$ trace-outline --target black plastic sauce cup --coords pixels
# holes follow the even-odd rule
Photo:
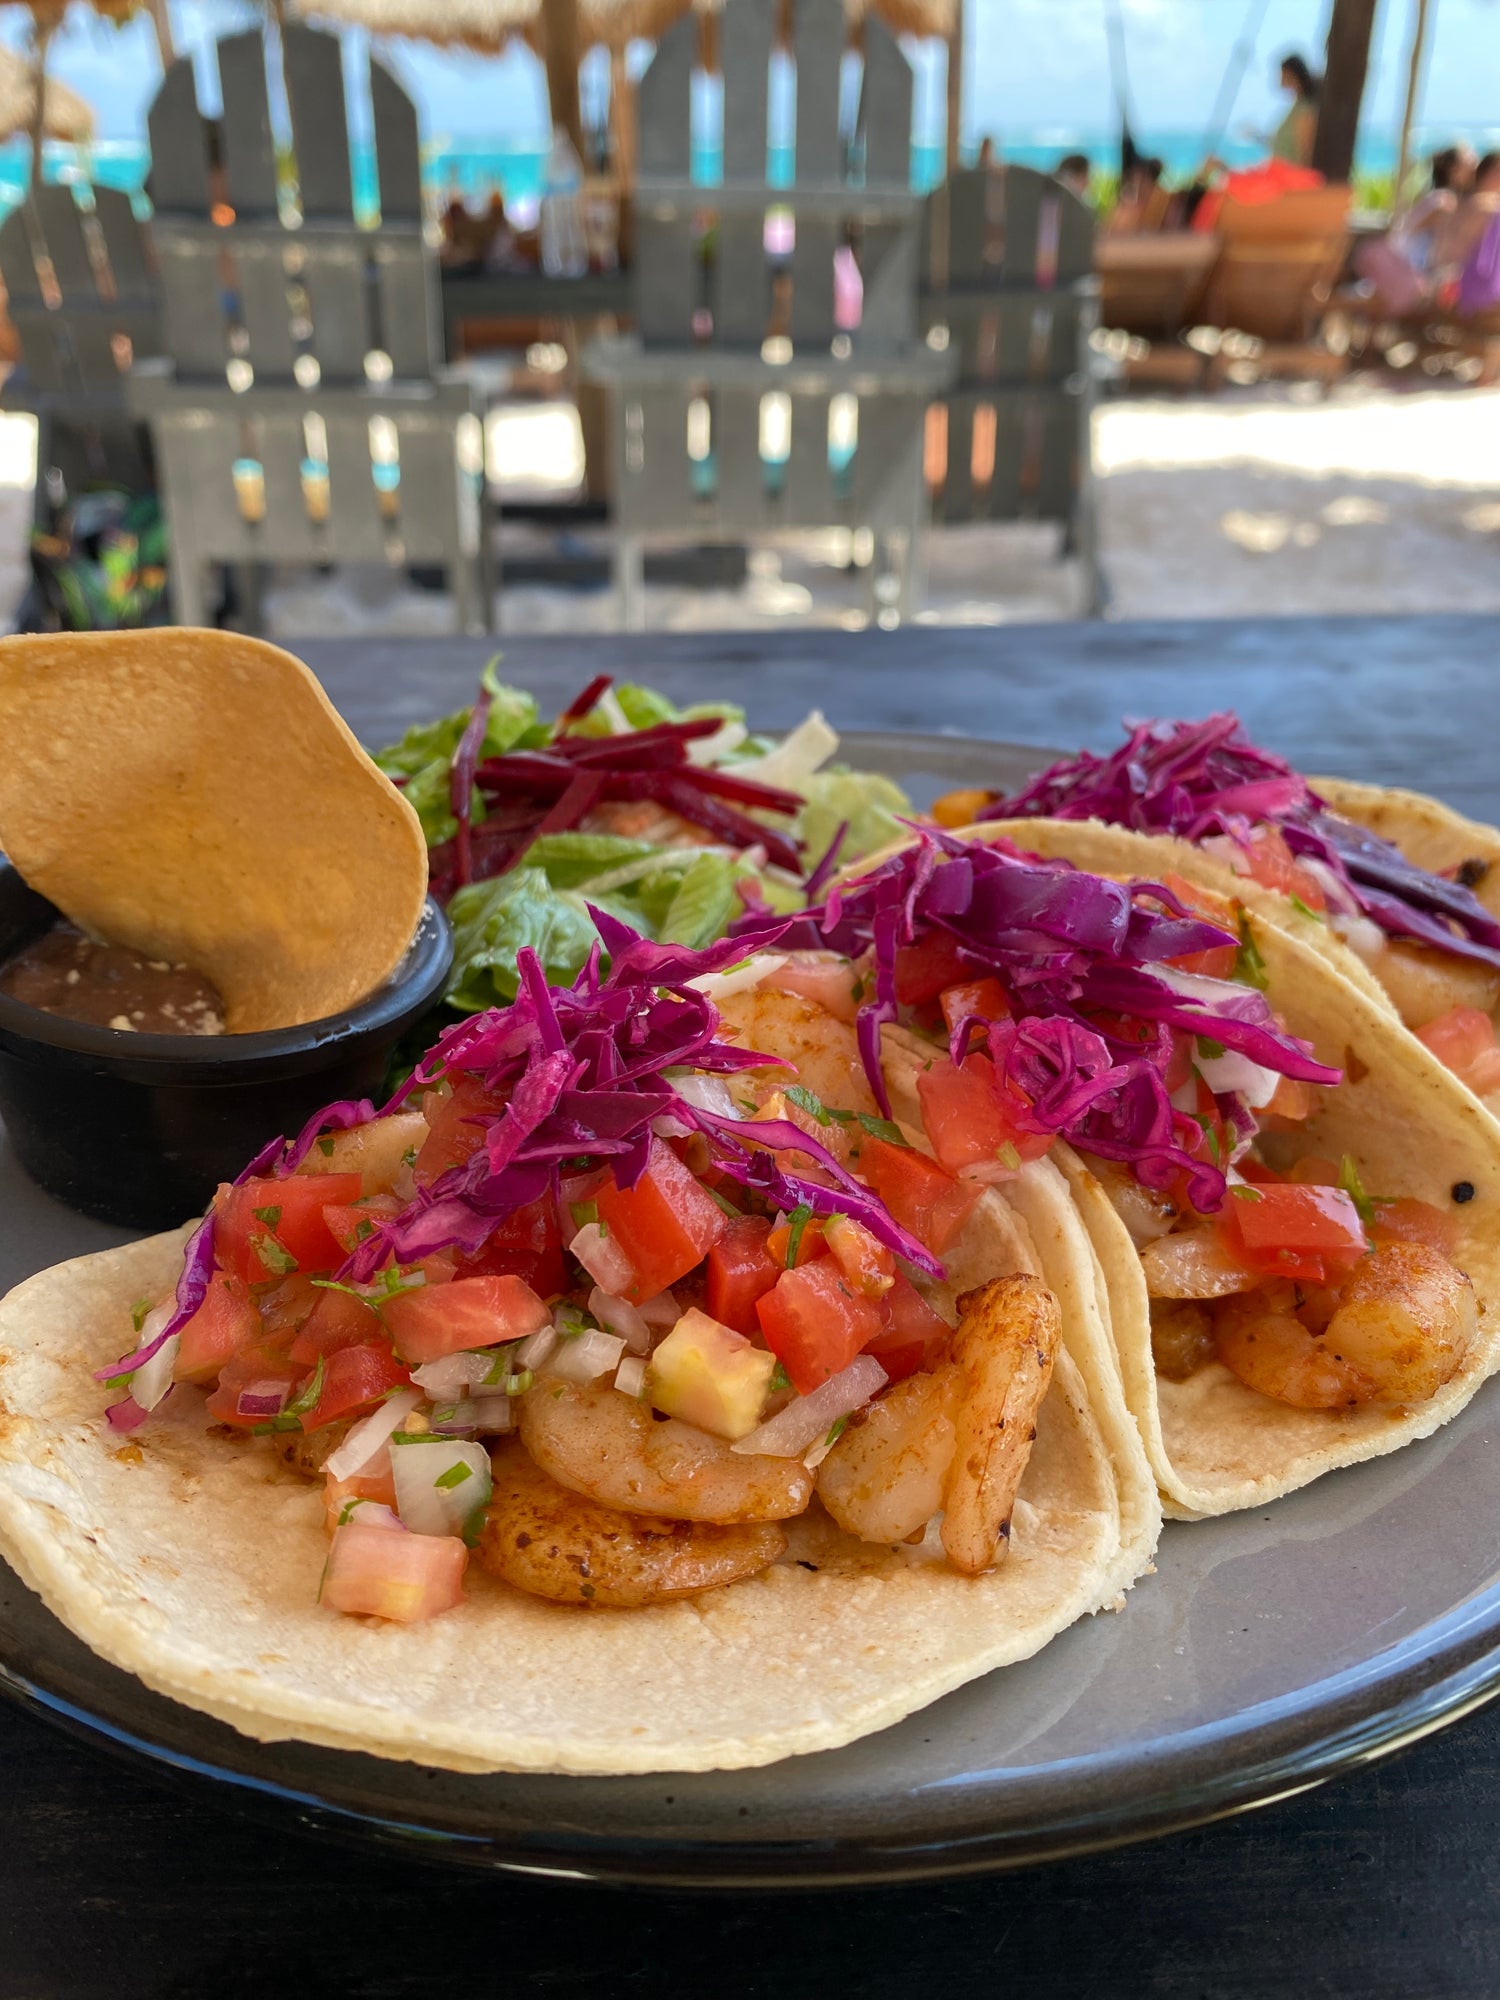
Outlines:
[[[79,1211],[111,1222],[140,1227],[170,1227],[202,1211],[219,1181],[230,1180],[276,1134],[293,1135],[320,1106],[342,1098],[379,1097],[392,1050],[441,998],[453,957],[450,930],[438,906],[429,899],[409,950],[388,982],[345,1012],[292,1028],[217,1037],[168,1036],[123,1031],[70,1022],[0,994],[0,1116],[23,1168],[45,1190]],[[0,961],[7,959],[58,921],[58,911],[0,860]]]

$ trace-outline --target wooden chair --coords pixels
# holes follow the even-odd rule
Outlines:
[[[1063,525],[1063,552],[1082,558],[1090,614],[1101,604],[1091,477],[1089,340],[1097,315],[1092,214],[1084,203],[1050,177],[1020,166],[960,171],[925,205],[920,315],[926,343],[956,359],[957,379],[933,411],[928,458],[934,521],[946,525],[978,521],[1055,520]]]
[[[863,72],[854,144],[847,149],[838,118],[846,20],[840,0],[797,0],[790,52],[796,66],[796,175],[791,187],[769,184],[767,135],[776,0],[730,0],[717,18],[724,90],[723,185],[692,185],[689,103],[700,27],[691,13],[666,32],[639,86],[640,175],[636,193],[634,287],[637,334],[596,342],[584,354],[585,373],[609,388],[616,453],[615,569],[624,623],[641,623],[644,541],[657,535],[713,541],[833,527],[862,531],[876,552],[870,574],[884,623],[907,614],[916,594],[923,526],[922,439],[925,405],[953,370],[916,338],[917,201],[910,192],[911,71],[889,31],[871,15],[863,23]],[[853,243],[858,251],[863,297],[856,324],[837,324],[835,261]]]
[[[164,363],[131,375],[131,405],[151,423],[171,537],[174,610],[180,623],[205,621],[204,565],[237,564],[254,580],[266,563],[428,565],[448,570],[460,629],[491,629],[492,591],[483,517],[483,442],[479,395],[468,379],[443,371],[436,269],[423,238],[418,131],[414,106],[389,70],[369,64],[380,203],[379,230],[356,225],[340,43],[335,37],[288,22],[279,37],[300,213],[290,205],[273,138],[267,83],[268,41],[256,30],[217,43],[223,102],[221,173],[210,157],[209,130],[198,109],[190,59],[171,64],[150,110],[154,236],[161,273]]]
[[[1214,223],[1222,246],[1209,278],[1205,301],[1205,323],[1275,343],[1308,344],[1314,339],[1348,253],[1351,191],[1347,186],[1336,185],[1285,194],[1265,203],[1243,203],[1226,198]]]
[[[154,485],[149,433],[127,411],[123,379],[133,360],[160,352],[160,323],[148,240],[125,193],[102,185],[85,190],[82,205],[68,186],[46,185],[37,188],[0,226],[0,267],[21,352],[20,365],[5,384],[3,407],[33,412],[39,422],[35,519],[46,526],[65,498],[101,481],[141,491]]]
[[[1145,234],[1100,236],[1095,249],[1095,268],[1100,280],[1099,324],[1150,340],[1172,340],[1195,320],[1193,316],[1202,299],[1209,274],[1220,252],[1218,236],[1186,229]]]

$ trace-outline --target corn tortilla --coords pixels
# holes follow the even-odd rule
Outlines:
[[[26,881],[87,932],[205,973],[223,997],[230,1033],[287,1027],[328,1017],[367,996],[395,970],[415,933],[427,886],[426,844],[415,812],[364,752],[308,669],[286,652],[258,640],[222,631],[170,630],[22,637],[0,640],[0,846]]]
[[[27,1281],[0,1304],[0,1550],[49,1607],[99,1654],[164,1693],[262,1740],[293,1738],[446,1768],[601,1774],[742,1767],[842,1744],[884,1727],[990,1669],[1028,1657],[1081,1615],[1112,1606],[1149,1563],[1160,1519],[1143,1454],[1120,1456],[1118,1383],[1097,1392],[1069,1351],[1060,1354],[1018,1500],[1007,1559],[989,1575],[967,1580],[943,1565],[933,1532],[920,1549],[866,1546],[839,1532],[819,1507],[792,1525],[789,1555],[760,1576],[687,1601],[641,1610],[569,1609],[522,1596],[470,1565],[465,1604],[430,1623],[407,1627],[338,1615],[314,1601],[326,1545],[321,1489],[292,1474],[264,1441],[208,1433],[200,1392],[179,1387],[142,1431],[122,1439],[104,1423],[105,1393],[89,1372],[129,1345],[131,1301],[167,1290],[180,1263],[180,1231],[63,1265]],[[992,1276],[1042,1263],[1017,1215],[988,1195],[953,1255],[938,1304]]]

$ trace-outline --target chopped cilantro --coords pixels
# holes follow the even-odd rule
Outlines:
[[[1269,983],[1264,959],[1254,939],[1248,911],[1241,909],[1239,921],[1240,944],[1236,959],[1233,977],[1240,982],[1265,992]]]
[[[341,1292],[359,1301],[379,1318],[379,1307],[373,1299],[357,1288],[336,1280],[315,1278],[311,1280],[313,1287]]]
[[[1216,1060],[1223,1057],[1226,1052],[1225,1045],[1212,1038],[1199,1035],[1196,1039],[1198,1055],[1205,1060]]]
[[[509,1377],[510,1371],[511,1351],[509,1347],[503,1347],[496,1352],[493,1361],[487,1373],[481,1380],[480,1387],[493,1387],[502,1385]]]
[[[1230,1185],[1229,1191],[1232,1196],[1243,1201],[1260,1201],[1263,1197],[1261,1189],[1248,1183],[1234,1183]]]
[[[451,1490],[461,1485],[472,1476],[473,1470],[468,1464],[461,1461],[455,1463],[433,1481],[434,1488],[441,1490]]]
[[[402,1156],[402,1164],[409,1168],[414,1168],[417,1162],[418,1150],[415,1145],[406,1150]]]
[[[892,1120],[874,1117],[868,1114],[859,1114],[859,1123],[870,1135],[902,1147],[909,1147],[910,1142],[906,1139],[899,1126]]]
[[[866,985],[865,977],[861,975],[855,979],[851,988],[851,996],[857,1004],[862,1003],[865,995]]]
[[[1317,923],[1325,923],[1326,919],[1322,913],[1314,910],[1299,896],[1291,893],[1289,899],[1293,907],[1306,918]]]
[[[599,1225],[599,1213],[597,1203],[592,1201],[569,1203],[570,1212],[575,1228],[581,1229],[589,1225]]]
[[[264,1435],[303,1429],[302,1418],[315,1408],[322,1394],[326,1368],[325,1357],[319,1356],[313,1373],[296,1396],[286,1404],[279,1414],[265,1423],[259,1423],[252,1427],[254,1435]]]
[[[1365,1189],[1356,1163],[1352,1155],[1345,1153],[1342,1158],[1339,1175],[1338,1185],[1352,1200],[1362,1222],[1368,1226],[1375,1221],[1375,1206]]]
[[[801,1085],[795,1084],[786,1087],[783,1094],[787,1101],[815,1119],[818,1124],[825,1127],[831,1123],[830,1114],[815,1093]]]
[[[334,1150],[335,1140],[330,1136],[319,1138],[316,1142],[320,1153],[325,1157],[332,1157]]]
[[[704,1190],[722,1211],[727,1216],[734,1220],[740,1218],[745,1212],[719,1189],[703,1184]]]
[[[355,1242],[361,1243],[369,1239],[374,1233],[375,1224],[368,1218],[363,1218],[358,1221],[355,1231]]]
[[[250,1245],[258,1260],[264,1268],[280,1276],[285,1276],[297,1271],[299,1267],[296,1259],[276,1237],[267,1231],[251,1233]]]
[[[1022,1163],[1018,1150],[1012,1141],[1007,1140],[996,1149],[996,1157],[998,1161],[1012,1171],[1019,1171]]]
[[[139,1334],[143,1327],[145,1320],[152,1309],[152,1302],[148,1299],[142,1299],[135,1302],[131,1309],[131,1316],[134,1331]]]
[[[262,1222],[268,1230],[273,1231],[279,1227],[284,1209],[279,1204],[254,1209],[253,1213],[256,1219]]]
[[[792,1382],[782,1363],[778,1360],[775,1365],[768,1385],[769,1393],[774,1394],[782,1393],[792,1388]]]
[[[846,1414],[837,1418],[825,1436],[824,1443],[830,1447],[837,1442],[847,1427],[849,1418]]]
[[[787,1270],[794,1268],[797,1261],[797,1255],[805,1228],[812,1215],[811,1207],[804,1203],[798,1205],[789,1218],[789,1230],[785,1261]]]

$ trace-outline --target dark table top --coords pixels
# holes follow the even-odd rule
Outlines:
[[[237,1819],[235,1800],[190,1777],[176,1781],[77,1744],[23,1714],[0,1708],[0,2000],[109,2000],[304,1989],[383,2000],[467,1990],[602,1995],[901,1996],[925,1990],[1213,2000],[1279,1995],[1491,1996],[1500,1991],[1500,1711],[1488,1708],[1390,1761],[1235,1820],[1138,1847],[965,1884],[723,1899],[452,1874],[308,1838],[288,1819]],[[1418,785],[1479,816],[1500,817],[1500,789],[1488,732],[1500,618],[1457,617],[1035,627],[850,636],[815,633],[517,641],[506,647],[505,673],[553,705],[602,668],[688,697],[732,693],[769,729],[794,723],[815,702],[844,728],[937,729],[1023,741],[1106,744],[1121,714],[1194,714],[1233,704],[1256,736],[1306,767]],[[302,650],[365,739],[374,742],[466,699],[488,650],[478,641],[311,642]],[[60,1212],[22,1244],[0,1233],[4,1280],[49,1261],[49,1233],[90,1229]],[[0,1204],[15,1168],[0,1144]]]

